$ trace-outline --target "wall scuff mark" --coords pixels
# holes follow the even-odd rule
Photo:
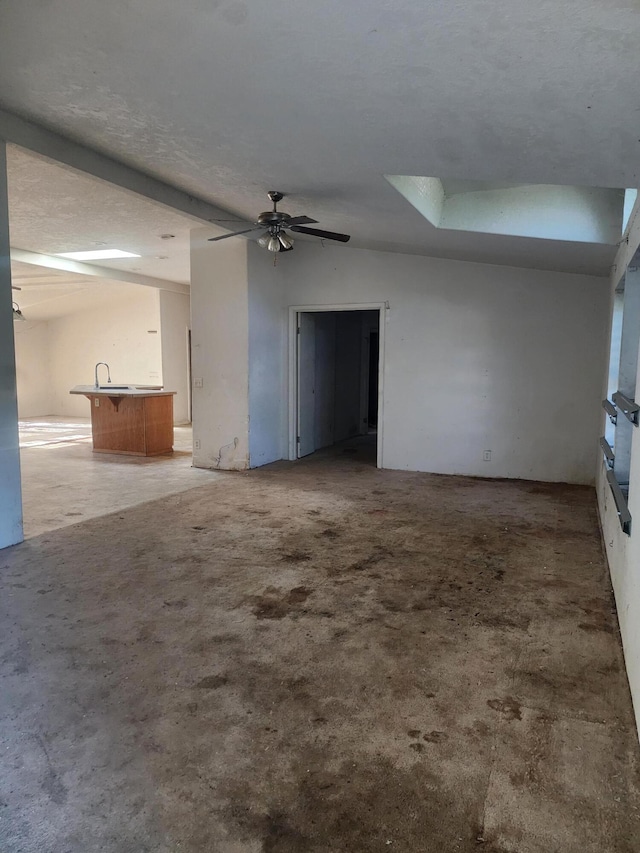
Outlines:
[[[238,446],[239,441],[238,437],[234,437],[233,442],[222,446],[218,454],[215,458],[214,467],[216,469],[228,470],[237,467],[237,464],[235,458],[235,452]]]

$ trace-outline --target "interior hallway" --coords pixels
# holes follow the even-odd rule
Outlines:
[[[345,453],[236,474],[220,473],[200,487],[48,533],[2,552],[0,730],[3,736],[0,782],[0,849],[5,853],[177,853],[314,853],[376,851],[531,853],[633,853],[640,833],[638,747],[607,571],[602,555],[592,488],[381,471]]]

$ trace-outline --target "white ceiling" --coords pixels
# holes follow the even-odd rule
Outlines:
[[[12,247],[52,255],[64,252],[104,247],[124,249],[139,254],[140,258],[99,261],[99,266],[187,284],[190,280],[189,229],[201,222],[95,178],[10,145],[7,149],[7,166],[9,189],[10,238]],[[63,272],[12,261],[12,282],[23,290],[14,292],[14,298],[29,321],[46,321],[89,308],[97,308],[113,299],[114,294],[127,295],[139,285]],[[168,240],[160,236],[169,234],[175,235]]]
[[[614,248],[433,229],[384,179],[384,174],[432,175],[453,180],[633,187],[640,183],[640,142],[638,89],[640,14],[636,0],[477,0],[474,4],[417,0],[332,0],[250,3],[243,0],[56,0],[5,0],[0,5],[0,105],[251,219],[266,206],[264,192],[277,188],[289,194],[284,210],[311,215],[324,227],[353,234],[352,245],[547,268],[606,273]]]
[[[11,266],[13,284],[23,288],[19,291],[14,290],[12,298],[19,306],[27,322],[44,322],[84,310],[99,308],[103,305],[112,307],[114,295],[126,297],[139,290],[140,285],[67,273],[12,261]]]
[[[132,271],[157,278],[186,283],[190,281],[189,248],[189,232],[198,222],[184,215],[90,176],[24,151],[14,146],[8,146],[7,161],[9,200],[10,240],[13,247],[52,255],[65,252],[102,248],[118,248],[142,255],[138,258],[99,261],[100,266]],[[172,239],[161,239],[162,234],[174,234]]]

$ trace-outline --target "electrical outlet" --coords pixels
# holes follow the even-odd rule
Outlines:
[[[200,439],[195,439],[194,442],[194,450],[200,450],[201,446],[201,444]]]
[[[100,398],[98,397],[94,397],[94,407],[99,407],[100,403]]]
[[[491,450],[485,450],[483,453],[483,461],[488,462],[492,461],[491,460]]]
[[[196,388],[203,388],[203,379],[201,378],[194,378],[193,384],[195,389]]]

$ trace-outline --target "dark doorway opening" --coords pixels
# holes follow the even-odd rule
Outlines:
[[[371,329],[369,339],[369,351],[368,355],[369,361],[368,402],[367,414],[369,431],[376,430],[378,423],[378,406],[379,378],[378,374],[379,354],[379,331]]]
[[[346,311],[327,311],[299,312],[297,328],[297,457],[307,456],[320,450],[333,447],[338,452],[349,454],[371,451],[366,454],[375,465],[378,416],[379,377],[379,310],[350,310]]]

